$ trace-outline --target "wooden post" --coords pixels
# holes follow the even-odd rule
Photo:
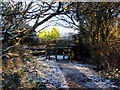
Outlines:
[[[47,54],[49,61],[50,59],[50,55],[51,53],[50,48],[51,46],[49,42],[48,47],[48,56]]]
[[[57,61],[57,50],[58,48],[57,47],[58,45],[56,40],[55,42],[55,58]]]
[[[49,60],[50,58],[50,49],[48,45],[48,56],[47,54],[48,58]]]
[[[65,47],[64,42],[62,48],[63,46],[63,60],[65,60]]]
[[[70,58],[70,48],[68,43],[67,47],[68,45],[68,61]]]
[[[72,47],[70,45],[70,61],[72,61]]]
[[[46,47],[46,54],[45,52],[46,56],[46,59],[48,59],[48,49],[49,43]]]

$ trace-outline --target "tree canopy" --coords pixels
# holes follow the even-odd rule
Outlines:
[[[120,7],[120,3],[118,2],[63,2],[59,2],[54,0],[50,0],[48,3],[46,0],[32,0],[32,2],[28,0],[28,2],[18,2],[13,0],[9,0],[9,2],[6,2],[0,1],[0,11],[1,9],[0,17],[2,32],[1,30],[2,36],[0,39],[2,42],[2,50],[1,48],[2,53],[1,57],[2,57],[3,72],[2,73],[4,79],[3,81],[3,85],[2,85],[4,88],[9,87],[14,88],[19,87],[21,80],[21,85],[25,86],[27,82],[31,87],[36,87],[36,85],[41,86],[41,83],[40,83],[36,81],[40,81],[40,78],[34,82],[34,80],[29,79],[29,75],[32,71],[33,79],[36,74],[37,71],[35,69],[40,68],[36,66],[38,62],[37,59],[32,56],[32,52],[28,46],[21,45],[22,41],[23,40],[30,34],[34,32],[38,27],[42,25],[46,22],[52,19],[52,22],[56,21],[55,24],[63,26],[63,27],[72,28],[79,31],[78,40],[78,42],[75,47],[73,45],[73,49],[77,51],[71,52],[79,58],[79,60],[82,60],[80,56],[81,54],[85,58],[85,53],[89,54],[92,58],[94,64],[95,63],[100,68],[104,67],[108,72],[111,70],[115,71],[115,69],[120,67],[119,64],[120,61],[119,56],[120,58],[119,42],[115,42],[113,46],[110,41],[120,40],[120,26],[119,28],[120,20],[120,13],[119,11]],[[44,29],[42,32],[38,31],[40,32],[38,36],[41,38],[48,40],[55,39],[59,39],[60,37],[59,32],[57,28],[53,27],[51,31],[51,32]],[[31,23],[34,25],[29,25],[30,20],[31,21],[35,21]],[[57,22],[62,20],[62,23]],[[82,59],[84,60],[88,60],[88,59]],[[113,71],[113,76],[115,75]],[[22,82],[22,80],[24,81],[26,82]]]
[[[8,3],[9,2],[0,2],[2,10],[1,13],[2,11],[1,15],[2,19],[2,23],[3,43],[7,45],[11,45],[20,44],[20,41],[26,37],[26,35],[30,34],[31,32],[35,31],[36,28],[46,22],[53,17],[57,15],[68,13],[68,10],[64,8],[67,7],[68,7],[74,3],[66,3],[53,1],[49,2],[38,1],[32,2],[13,2],[12,0]],[[32,24],[34,25],[32,26],[28,26],[29,21],[30,21],[33,20],[36,22]]]
[[[69,13],[65,14],[64,16],[62,15],[56,17],[57,19],[65,22],[67,24],[62,23],[58,23],[56,19],[56,22],[57,24],[62,26],[64,27],[71,28],[75,28],[73,29],[78,30],[83,37],[84,39],[88,39],[85,41],[94,42],[92,43],[99,42],[103,42],[107,40],[111,40],[117,38],[118,38],[119,26],[118,27],[119,19],[118,17],[119,13],[119,3],[117,2],[100,2],[102,3],[96,2],[91,2],[93,3],[87,2],[78,2],[73,5],[70,6],[70,10]]]

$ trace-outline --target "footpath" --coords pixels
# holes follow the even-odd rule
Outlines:
[[[95,66],[84,64],[79,64],[79,63],[74,61],[74,62],[70,63],[72,62],[65,60],[57,60],[59,61],[54,60],[50,60],[44,59],[46,60],[41,60],[37,59],[41,62],[37,63],[42,67],[38,69],[38,71],[42,77],[41,76],[43,83],[45,82],[46,87],[49,88],[64,88],[68,89],[75,88],[80,88],[87,89],[92,88],[97,89],[104,88],[102,89],[107,88],[112,88],[113,90],[117,88],[118,89],[120,89],[120,87],[113,84],[116,82],[111,82],[110,79],[107,79],[99,75],[91,68],[95,68]]]

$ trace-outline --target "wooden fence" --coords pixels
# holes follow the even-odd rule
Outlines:
[[[67,58],[65,58],[67,55],[68,58],[66,59],[71,59],[72,57],[72,49],[71,51],[73,44],[74,46],[73,41],[74,40],[50,40],[48,41],[44,41],[39,44],[40,45],[36,47],[35,45],[35,47],[31,47],[31,50],[34,51],[34,55],[45,55],[47,59],[51,59],[51,56],[55,56],[56,61],[58,59],[58,55],[62,55],[64,60],[65,59]]]
[[[59,59],[57,57],[58,55],[62,55],[64,60],[66,55],[68,58],[66,59],[71,59],[72,57],[72,53],[71,46],[73,45],[73,41],[71,40],[54,40],[54,41],[49,43],[46,48],[46,58],[50,59],[51,57],[49,56],[54,55],[56,60]]]

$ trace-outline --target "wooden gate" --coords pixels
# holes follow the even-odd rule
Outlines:
[[[55,40],[53,41],[48,43],[47,47],[46,48],[46,57],[47,59],[51,59],[51,54],[53,56],[54,55],[56,60],[58,60],[57,56],[58,58],[58,55],[62,55],[64,60],[66,59],[65,56],[69,57],[68,58],[66,58],[70,60],[72,57],[72,53],[71,46],[73,42],[72,40]]]

